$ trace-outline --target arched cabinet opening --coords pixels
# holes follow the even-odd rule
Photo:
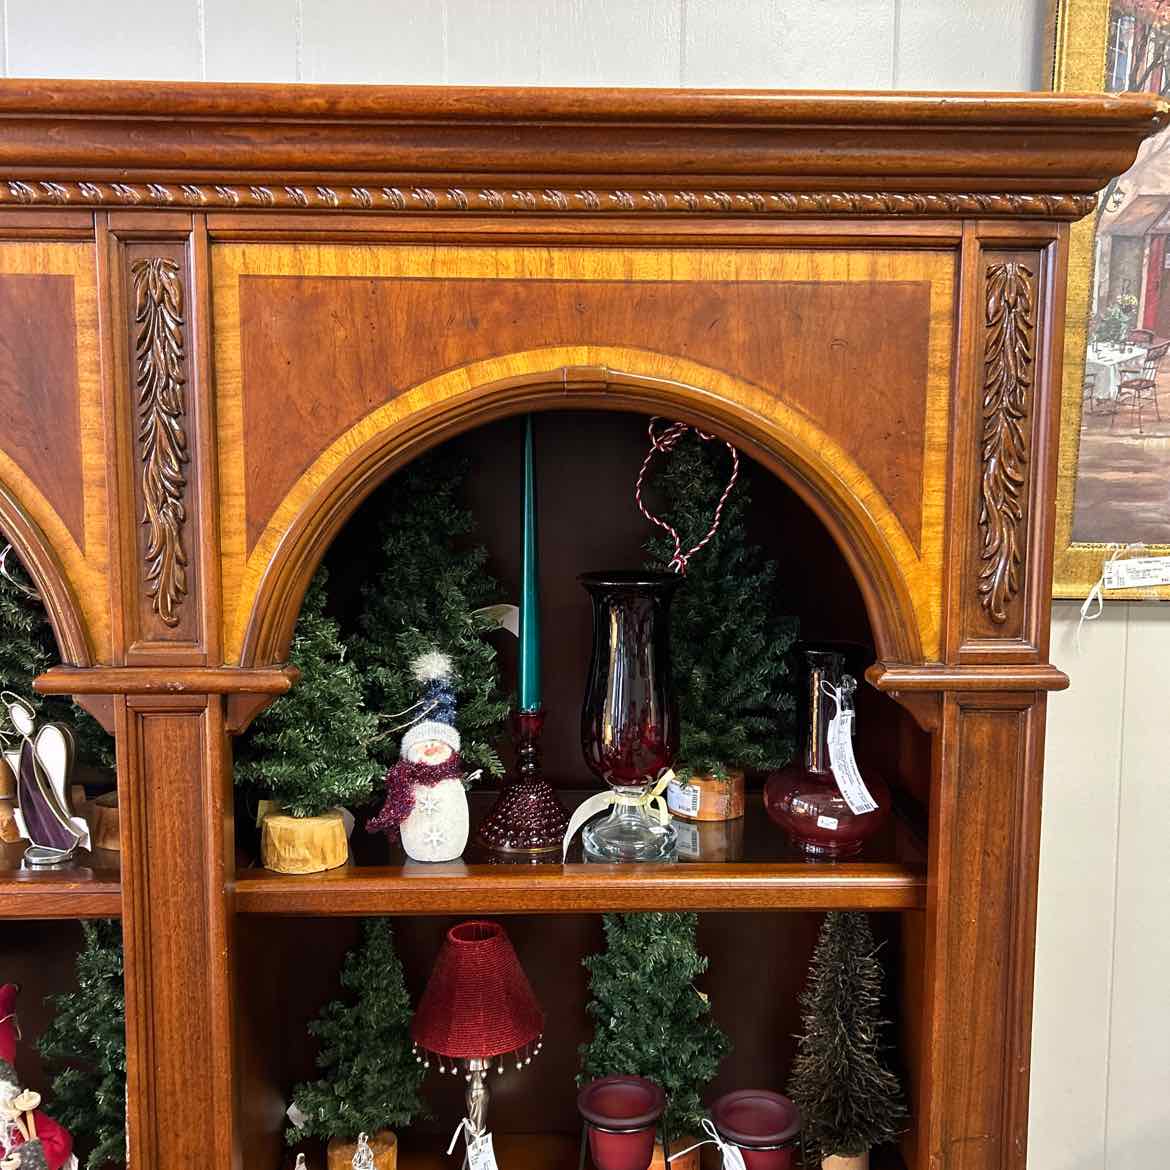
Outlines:
[[[266,1107],[245,1110],[242,1138],[247,1165],[277,1166],[299,1149],[321,1162],[321,1146],[311,1139],[282,1151],[283,1109],[313,1073],[317,1046],[307,1029],[325,1002],[337,994],[341,958],[361,937],[353,918],[390,915],[410,994],[418,1001],[445,930],[459,917],[502,916],[548,1019],[544,1052],[522,1073],[493,1079],[492,1125],[498,1148],[538,1150],[558,1164],[575,1149],[577,1048],[592,1035],[584,957],[603,948],[600,911],[617,903],[635,909],[700,910],[698,941],[712,964],[700,983],[733,1047],[704,1097],[750,1084],[782,1090],[787,1083],[799,1027],[798,1002],[825,909],[866,909],[882,946],[895,1062],[910,1093],[920,1060],[903,997],[913,994],[924,960],[917,911],[924,905],[931,739],[899,705],[864,682],[861,674],[879,656],[866,595],[840,545],[804,495],[742,445],[733,497],[749,502],[734,514],[745,543],[775,570],[766,607],[794,636],[774,716],[798,759],[803,753],[801,643],[836,644],[858,681],[856,750],[863,775],[882,775],[893,793],[893,814],[857,857],[839,862],[809,859],[766,814],[763,789],[774,768],[747,770],[744,816],[704,823],[679,819],[679,860],[642,869],[585,863],[577,843],[563,869],[558,855],[512,865],[476,843],[476,830],[496,801],[497,782],[485,776],[470,789],[470,841],[458,860],[435,864],[410,860],[399,843],[363,827],[383,804],[383,784],[358,808],[347,864],[323,873],[295,876],[270,872],[261,863],[257,786],[236,786],[237,912],[249,917],[249,930],[239,932],[236,987],[239,1078]],[[532,412],[538,548],[543,771],[569,811],[602,788],[582,756],[581,714],[592,641],[591,603],[578,577],[593,570],[644,567],[656,530],[639,511],[634,490],[649,444],[649,414],[626,409],[543,409]],[[327,589],[323,606],[349,659],[362,671],[370,665],[371,614],[412,612],[382,603],[396,590],[424,602],[416,612],[435,612],[426,593],[452,587],[439,564],[429,585],[409,544],[412,519],[396,510],[413,500],[420,526],[451,510],[466,513],[475,526],[449,542],[458,573],[468,569],[462,554],[483,549],[482,581],[457,584],[481,603],[520,603],[523,593],[523,482],[526,413],[522,407],[457,433],[394,469],[337,528],[313,577]],[[702,450],[717,490],[732,464],[720,433],[707,444],[690,439],[651,463],[643,502],[670,522],[666,477],[677,492],[676,457]],[[438,1149],[460,1107],[463,1084],[431,1074],[423,1089],[436,1119],[417,1121],[399,1136],[406,1152]],[[263,775],[262,752],[293,730],[279,715],[282,698],[237,741],[237,778]],[[368,687],[364,694],[397,695],[393,710],[376,710],[384,765],[407,727],[415,682]],[[516,702],[520,645],[512,631],[485,633],[506,705]],[[480,729],[463,738],[491,739],[509,776],[517,766],[505,719],[498,718],[493,735]],[[566,889],[563,912],[533,914],[532,890]],[[713,568],[701,558],[730,552],[716,542],[694,554],[694,573]],[[301,973],[274,998],[268,978],[294,968]],[[323,612],[318,585],[312,585],[301,614]],[[350,727],[350,711],[318,714]],[[745,995],[757,1006],[750,1014],[732,1008]],[[761,648],[748,645],[742,661],[748,669]],[[651,873],[663,887],[653,892],[640,883]],[[766,963],[752,939],[768,938]],[[748,932],[736,911],[754,911]],[[386,552],[388,530],[400,560]]]

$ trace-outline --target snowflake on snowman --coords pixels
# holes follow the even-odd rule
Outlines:
[[[366,823],[368,832],[385,832],[391,841],[400,835],[404,851],[411,860],[427,862],[451,861],[462,855],[470,831],[466,788],[481,774],[479,770],[468,776],[460,753],[461,741],[456,725],[457,706],[453,683],[453,667],[449,655],[435,649],[413,659],[411,666],[413,676],[423,689],[423,696],[411,710],[414,719],[401,739],[399,760],[388,770],[385,781],[386,795],[382,809]]]

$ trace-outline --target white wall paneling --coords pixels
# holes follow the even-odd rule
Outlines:
[[[7,75],[335,82],[986,89],[1013,89],[1040,86],[1046,0],[563,0],[42,0],[1,0],[3,65]],[[1051,698],[1040,882],[1030,1145],[1031,1170],[1143,1170],[1165,1164],[1170,1143],[1170,872],[1170,607],[1111,604],[1102,619],[1084,628],[1079,652],[1075,641],[1076,605],[1055,605],[1052,658],[1072,675],[1072,690]]]

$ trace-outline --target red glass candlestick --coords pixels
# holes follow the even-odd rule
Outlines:
[[[738,1147],[743,1157],[746,1170],[788,1170],[793,1164],[801,1124],[799,1109],[791,1100],[777,1093],[764,1090],[741,1090],[728,1094],[716,1101],[712,1109],[712,1121],[722,1140]]]
[[[477,842],[494,853],[530,857],[560,852],[569,817],[552,786],[542,775],[540,763],[540,740],[546,712],[541,710],[513,712],[512,729],[517,758],[516,775],[505,780],[497,800],[476,833]]]
[[[647,1170],[653,1160],[657,1125],[665,1107],[665,1095],[660,1086],[644,1078],[627,1075],[599,1078],[582,1088],[578,1096],[578,1107],[588,1126],[588,1137],[591,1157],[595,1170]]]

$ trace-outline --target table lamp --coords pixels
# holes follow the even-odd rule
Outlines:
[[[467,921],[449,929],[411,1026],[416,1058],[427,1067],[435,1061],[441,1073],[463,1074],[466,1081],[466,1119],[469,1143],[487,1132],[486,1120],[489,1096],[486,1074],[494,1062],[502,1075],[506,1061],[513,1061],[519,1070],[542,1048],[543,1015],[511,943],[501,925],[491,921]]]

